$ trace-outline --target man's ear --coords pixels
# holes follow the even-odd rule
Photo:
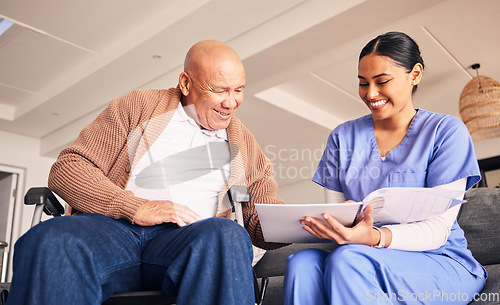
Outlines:
[[[181,91],[184,96],[188,96],[190,89],[191,84],[189,76],[186,72],[182,72],[179,76],[179,87]]]
[[[410,76],[412,81],[412,85],[418,85],[421,80],[423,72],[423,68],[422,64],[418,63],[416,64],[415,64],[411,72],[410,71]]]

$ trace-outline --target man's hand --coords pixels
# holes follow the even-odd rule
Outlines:
[[[183,226],[201,219],[199,215],[186,206],[168,201],[148,201],[139,208],[133,218],[133,223],[142,226],[151,226],[168,222],[175,223],[182,227]]]

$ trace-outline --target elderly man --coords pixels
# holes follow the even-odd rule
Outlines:
[[[99,304],[114,293],[146,289],[160,289],[169,295],[177,295],[177,304],[254,304],[251,243],[266,250],[282,246],[264,242],[254,203],[283,203],[276,195],[277,184],[272,176],[272,166],[259,147],[252,135],[234,115],[243,100],[245,81],[244,66],[234,50],[219,41],[203,41],[194,45],[187,54],[177,87],[166,90],[135,90],[114,100],[91,124],[84,128],[75,142],[61,152],[50,173],[49,187],[82,214],[55,218],[35,226],[18,241],[15,248],[14,273],[8,304]],[[227,192],[232,185],[246,185],[253,201],[242,206],[245,229],[229,219],[231,215]]]

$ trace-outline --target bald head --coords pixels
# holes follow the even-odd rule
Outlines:
[[[222,42],[213,40],[206,40],[197,43],[191,47],[186,56],[184,66],[184,70],[179,77],[179,87],[182,93],[181,102],[185,109],[187,114],[195,120],[202,127],[209,130],[226,129],[236,110],[242,102],[245,85],[245,72],[243,64],[236,52],[231,48]]]
[[[222,42],[214,40],[204,40],[193,45],[187,53],[184,64],[184,72],[199,74],[205,74],[207,69],[211,70],[216,67],[218,67],[223,62],[230,62],[230,63],[242,66],[242,62],[236,52],[231,48]]]

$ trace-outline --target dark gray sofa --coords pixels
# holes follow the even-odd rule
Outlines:
[[[484,266],[488,273],[488,278],[485,286],[477,301],[474,301],[470,304],[500,304],[500,189],[484,188],[477,188],[467,191],[465,198],[468,202],[462,206],[458,219],[459,224],[464,230],[470,249],[477,260]],[[291,254],[305,248],[320,248],[331,250],[337,245],[333,243],[320,243],[316,244],[294,244],[280,249],[267,252],[255,267],[257,277],[269,276],[269,283],[263,305],[274,305],[283,304],[283,298],[282,287],[287,258]]]

